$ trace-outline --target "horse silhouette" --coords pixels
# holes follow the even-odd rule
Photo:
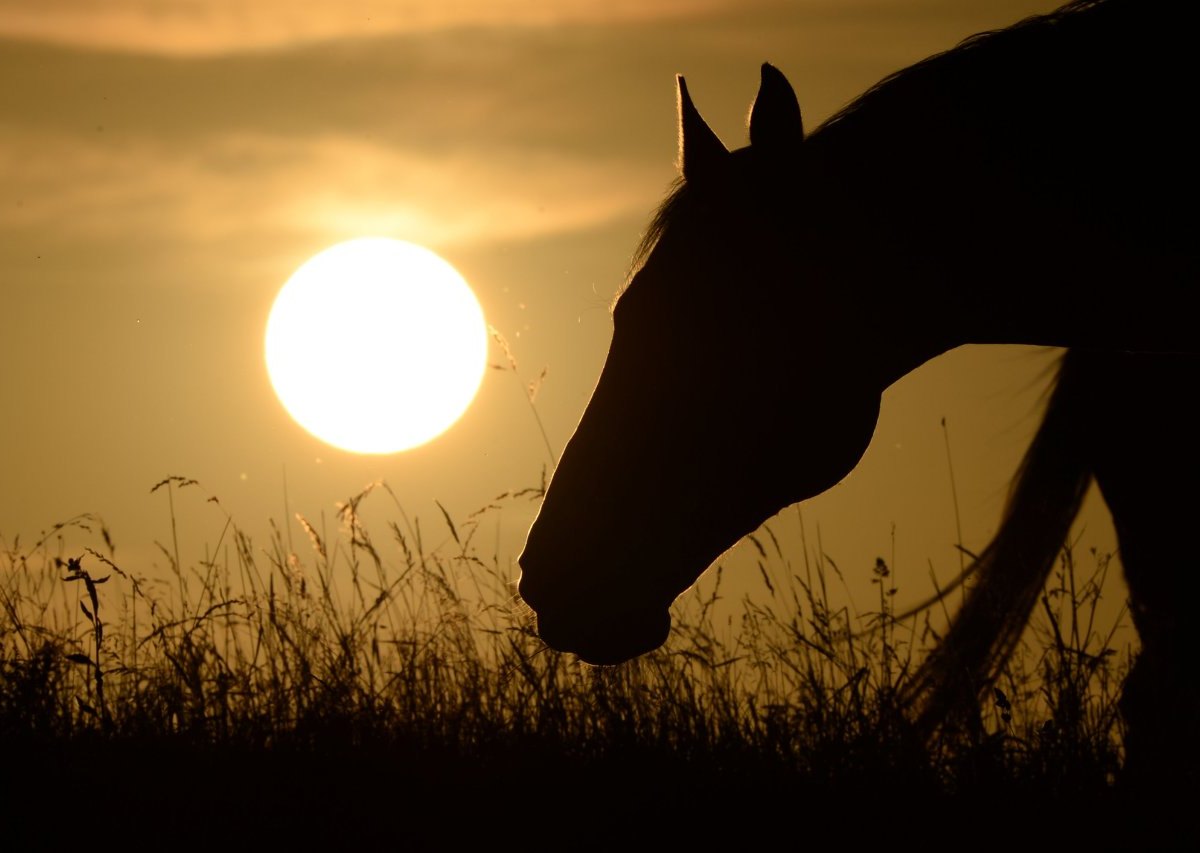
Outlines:
[[[553,476],[521,557],[520,595],[536,613],[538,633],[548,645],[600,665],[620,662],[659,647],[670,631],[669,605],[721,554],[779,510],[829,489],[855,467],[872,437],[884,388],[930,359],[963,344],[1008,343],[1067,347],[1041,424],[1014,482],[1000,529],[975,566],[975,583],[946,637],[913,679],[907,695],[925,723],[935,723],[961,696],[986,686],[1014,647],[1094,477],[1112,515],[1142,649],[1122,696],[1129,759],[1194,779],[1200,717],[1200,631],[1193,627],[1200,583],[1192,525],[1200,518],[1200,455],[1190,408],[1200,366],[1192,293],[1197,279],[1193,19],[1189,4],[1134,0],[1088,0],[984,34],[888,77],[806,136],[794,90],[781,72],[765,63],[749,119],[750,145],[730,152],[704,122],[679,76],[680,178],[654,218],[635,256],[635,272],[613,306],[613,339],[599,382]]]

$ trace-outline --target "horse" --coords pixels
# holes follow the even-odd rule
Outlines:
[[[748,120],[749,145],[729,151],[701,116],[678,75],[679,175],[636,250],[630,277],[612,305],[613,334],[598,384],[552,475],[520,558],[519,591],[545,644],[598,666],[623,662],[659,647],[669,635],[671,605],[720,555],[779,511],[827,490],[855,468],[873,435],[884,389],[924,363],[961,345],[1004,343],[1065,348],[1042,420],[1015,478],[998,532],[975,564],[973,586],[943,640],[913,678],[906,697],[931,726],[960,698],[989,684],[1017,642],[1093,479],[1112,516],[1141,649],[1122,693],[1128,762],[1184,774],[1194,786],[1200,743],[1200,632],[1190,628],[1200,582],[1191,525],[1200,515],[1200,454],[1190,413],[1200,362],[1195,313],[1197,167],[1189,116],[1195,86],[1190,5],[1156,0],[1077,0],[1057,10],[974,36],[884,79],[809,133],[794,91],[783,72],[766,62]]]

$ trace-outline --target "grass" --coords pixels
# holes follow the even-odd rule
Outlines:
[[[286,838],[312,845],[353,840],[422,849],[475,839],[510,842],[547,833],[584,849],[635,834],[709,847],[720,840],[787,837],[861,843],[905,832],[941,845],[992,842],[1038,825],[1039,840],[1091,838],[1097,847],[1141,829],[1094,815],[1118,813],[1122,730],[1115,704],[1131,653],[1113,648],[1115,626],[1096,624],[1096,607],[1110,563],[1100,554],[1085,574],[1067,550],[1027,641],[978,711],[978,725],[926,744],[914,735],[896,695],[936,636],[935,617],[902,622],[894,616],[895,579],[883,559],[874,568],[879,602],[860,619],[830,601],[838,566],[820,553],[787,555],[768,526],[754,536],[763,588],[733,619],[717,617],[724,575],[718,567],[675,605],[676,626],[666,647],[622,667],[592,668],[543,647],[515,593],[513,560],[486,553],[474,534],[507,504],[540,499],[540,488],[507,495],[458,523],[444,510],[431,537],[382,484],[342,502],[332,534],[299,518],[308,541],[293,543],[274,523],[266,543],[255,543],[195,481],[171,476],[154,487],[171,508],[171,542],[159,546],[170,583],[123,569],[102,520],[89,515],[69,520],[29,546],[9,541],[0,556],[0,739],[6,758],[5,827],[10,838],[43,841],[110,832],[134,840],[169,832],[179,842]],[[185,558],[178,548],[177,506],[222,517],[222,531],[202,556]],[[395,520],[372,530],[362,518],[366,502],[387,502]]]

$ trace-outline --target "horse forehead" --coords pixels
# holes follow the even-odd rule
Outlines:
[[[766,157],[763,152],[749,145],[731,151],[728,160],[729,174],[733,179],[732,186],[736,187],[743,193],[749,191],[756,194],[775,187],[773,181],[795,161],[783,161],[777,158]]]

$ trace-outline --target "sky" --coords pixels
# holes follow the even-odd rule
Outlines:
[[[1055,0],[409,0],[258,0],[0,0],[0,395],[0,541],[30,543],[56,523],[87,511],[105,518],[124,568],[154,572],[170,529],[167,502],[150,488],[170,474],[198,479],[203,489],[179,500],[181,548],[196,560],[220,532],[225,512],[264,545],[272,518],[333,519],[335,504],[375,481],[386,481],[409,514],[437,529],[441,506],[459,520],[506,492],[538,485],[577,423],[600,371],[611,332],[609,308],[650,214],[676,174],[675,73],[684,73],[701,112],[730,148],[746,144],[745,118],[765,60],[790,77],[810,129],[885,75],[985,29],[1055,8]],[[391,236],[429,246],[464,274],[517,366],[493,343],[490,369],[470,410],[440,439],[388,457],[354,455],[323,444],[294,423],[272,393],[263,358],[263,333],[273,298],[300,263],[336,242],[359,236]],[[846,481],[801,508],[807,531],[850,577],[851,593],[869,607],[875,556],[893,563],[903,604],[932,593],[931,567],[943,582],[960,566],[956,541],[977,551],[996,527],[1010,478],[1035,427],[1054,352],[1024,347],[966,347],[935,360],[888,389],[873,446]],[[516,500],[488,518],[499,561],[517,577],[516,558],[537,504]],[[1079,549],[1113,550],[1114,540],[1102,503],[1093,495],[1081,519]],[[756,573],[746,567],[727,573],[727,595],[758,590]],[[799,522],[793,509],[773,522],[790,544]],[[525,387],[544,373],[531,409]],[[746,563],[744,543],[725,562]]]

